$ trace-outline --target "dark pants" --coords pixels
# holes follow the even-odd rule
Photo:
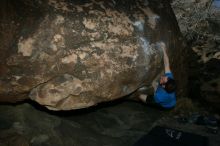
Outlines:
[[[151,87],[142,86],[144,87],[142,87],[137,90],[136,91],[133,96],[135,97],[133,98],[138,98],[138,96],[142,95],[140,94],[147,95],[147,98],[145,102],[146,104],[147,105],[151,107],[157,108],[163,110],[169,110],[173,108],[165,108],[163,107],[159,104],[155,102],[154,95],[154,89],[151,85]]]

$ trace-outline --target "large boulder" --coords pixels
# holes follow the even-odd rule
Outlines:
[[[129,0],[114,0],[110,1],[98,0],[76,0],[72,1],[66,0],[1,0],[0,12],[1,20],[0,25],[1,29],[0,38],[0,101],[5,102],[13,102],[30,98],[52,110],[66,110],[83,108],[91,106],[101,102],[114,100],[129,94],[144,85],[150,86],[151,82],[163,71],[162,52],[157,43],[162,42],[166,42],[173,70],[176,79],[180,79],[178,95],[182,95],[186,93],[185,87],[187,74],[185,68],[184,55],[186,52],[183,47],[182,40],[176,20],[169,3],[162,0],[141,0],[137,1]]]

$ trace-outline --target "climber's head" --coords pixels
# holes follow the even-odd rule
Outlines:
[[[160,85],[167,91],[165,92],[171,93],[175,91],[176,89],[176,84],[175,80],[166,76],[161,76],[160,81]]]

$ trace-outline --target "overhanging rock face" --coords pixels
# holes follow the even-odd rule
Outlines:
[[[162,51],[158,46],[158,42],[164,41],[170,49],[168,50],[172,66],[176,78],[185,78],[186,76],[183,71],[185,66],[183,62],[184,54],[178,27],[174,16],[170,7],[166,2],[151,0],[147,1],[119,0],[102,1],[88,0],[76,0],[72,1],[68,0],[30,0],[6,1],[1,1],[2,10],[0,16],[2,16],[0,37],[1,43],[0,49],[1,53],[0,76],[0,101],[9,101],[11,102],[30,98],[52,110],[66,110],[83,108],[91,106],[101,102],[113,100],[122,97],[131,93],[143,85],[150,85],[157,75],[163,71],[162,55]],[[184,93],[184,83],[182,83],[179,89],[181,89],[180,94]]]

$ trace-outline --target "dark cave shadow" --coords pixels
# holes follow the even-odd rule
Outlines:
[[[56,111],[50,110],[44,106],[30,99],[28,99],[14,103],[10,103],[4,102],[0,103],[0,107],[2,105],[12,106],[16,106],[24,104],[28,104],[32,106],[35,109],[42,112],[52,115],[60,117],[65,117],[78,116],[85,115],[96,112],[99,110],[100,110],[116,106],[119,106],[120,104],[127,103],[132,103],[138,105],[143,106],[151,110],[154,110],[158,112],[169,112],[171,109],[166,110],[166,109],[156,107],[153,105],[147,105],[144,103],[143,102],[131,99],[128,98],[128,95],[112,101],[97,103],[99,104],[89,107],[80,109],[66,110],[62,110]]]
[[[32,100],[28,99],[14,103],[8,103],[6,102],[0,103],[0,105],[16,106],[27,103],[34,107],[35,109],[40,111],[43,112],[53,115],[61,117],[67,117],[75,115],[75,116],[79,115],[83,115],[95,112],[104,108],[113,107],[111,106],[116,106],[125,102],[131,102],[128,100],[126,100],[126,97],[122,97],[122,98],[117,99],[113,101],[103,102],[93,106],[85,108],[79,109],[69,110],[65,110],[55,111],[47,109],[45,106],[41,105],[38,103]]]

